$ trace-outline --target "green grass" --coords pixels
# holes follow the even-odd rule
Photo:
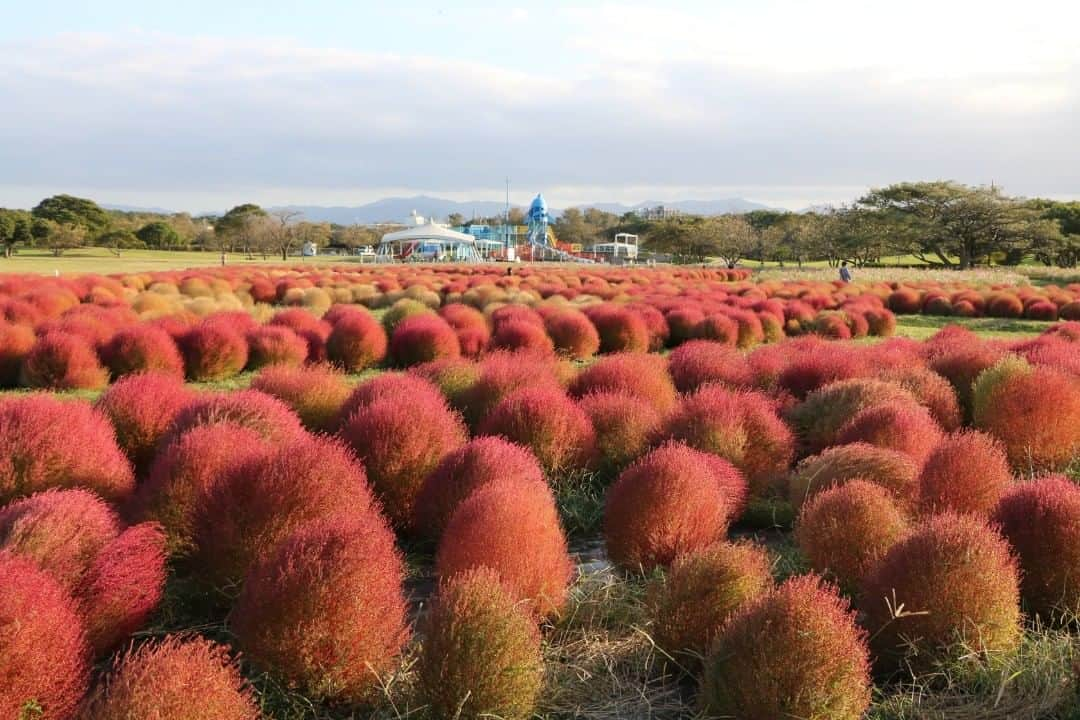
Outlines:
[[[928,338],[946,325],[958,325],[968,328],[981,337],[989,339],[1021,339],[1038,335],[1048,328],[1052,323],[1031,320],[996,318],[968,318],[919,315],[897,315],[896,335],[921,340]]]
[[[220,266],[220,254],[216,252],[135,250],[121,250],[118,256],[109,248],[88,247],[66,251],[61,257],[56,257],[47,249],[24,248],[10,258],[0,258],[0,273],[35,273],[51,275],[58,273],[62,275],[87,273],[106,274],[174,270],[191,268]],[[261,255],[251,260],[239,253],[229,253],[226,262],[230,266],[281,265],[297,265],[360,264],[360,258],[345,256],[318,256],[314,258],[291,257],[286,262],[271,254],[264,260]]]

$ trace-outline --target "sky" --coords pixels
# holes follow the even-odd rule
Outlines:
[[[340,0],[150,3],[143,0],[39,1],[8,8],[0,32],[0,206],[28,208],[47,195],[66,191],[105,203],[212,212],[246,201],[263,204],[356,205],[383,197],[428,194],[459,200],[501,199],[509,177],[514,201],[523,202],[541,190],[553,207],[603,201],[638,202],[739,197],[787,208],[850,201],[869,188],[904,180],[950,179],[971,184],[996,183],[1015,195],[1080,198],[1080,4],[1063,0],[932,0],[886,3],[875,0],[718,0],[695,2],[368,2]]]

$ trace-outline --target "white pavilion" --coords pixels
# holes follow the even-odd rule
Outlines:
[[[409,225],[406,229],[385,234],[377,246],[376,262],[479,262],[481,258],[476,246],[476,238],[472,235],[453,230],[446,226],[425,218],[413,211]]]

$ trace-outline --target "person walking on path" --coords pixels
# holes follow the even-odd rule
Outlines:
[[[852,280],[852,275],[849,267],[847,261],[843,261],[839,271],[840,278],[842,282],[846,283],[850,283]]]

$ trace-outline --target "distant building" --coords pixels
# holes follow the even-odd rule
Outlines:
[[[304,243],[301,249],[301,253],[303,257],[315,257],[318,251],[317,246],[314,242],[309,241]]]
[[[667,207],[663,205],[657,205],[657,206],[645,208],[640,208],[634,211],[637,216],[643,220],[658,220],[676,217],[682,214],[678,209]]]

